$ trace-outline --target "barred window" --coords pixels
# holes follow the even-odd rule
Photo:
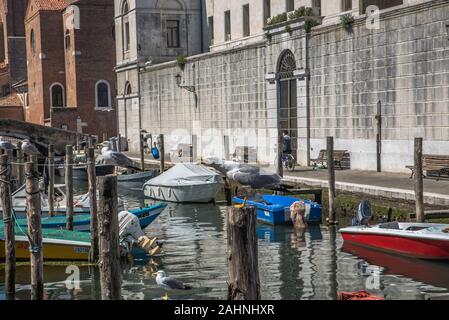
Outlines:
[[[167,23],[167,47],[170,48],[179,48],[180,46],[180,24],[179,20],[167,20],[166,25]]]

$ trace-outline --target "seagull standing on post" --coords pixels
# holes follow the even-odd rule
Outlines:
[[[165,272],[161,270],[157,272],[156,283],[157,281],[158,286],[166,290],[188,290],[192,289],[191,287],[184,284],[180,281],[174,278],[170,277],[167,276]],[[164,300],[168,300],[168,295],[167,291],[165,295],[163,298]]]
[[[110,141],[107,146],[102,149],[102,155],[104,160],[106,164],[132,169],[137,171],[141,171],[141,168],[136,167],[131,159],[129,158],[124,154],[120,152],[114,151],[112,149],[112,144]]]
[[[27,139],[25,139],[22,144],[22,151],[27,155],[29,159],[37,159],[35,160],[36,162],[39,157],[42,157],[42,155],[34,144],[33,144]]]

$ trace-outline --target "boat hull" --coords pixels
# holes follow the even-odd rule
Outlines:
[[[221,183],[208,183],[210,184],[195,185],[191,185],[175,187],[156,186],[146,185],[144,188],[144,193],[146,197],[154,199],[168,202],[183,203],[208,203],[213,201],[221,187]]]
[[[62,242],[59,243],[55,242],[48,242],[43,239],[43,256],[44,260],[71,261],[87,261],[89,257],[90,243]],[[23,236],[16,236],[16,246],[15,244],[16,252],[16,259],[21,260],[29,260],[30,258],[29,244],[27,238]],[[0,259],[5,259],[5,243],[4,239],[0,239]]]
[[[425,259],[449,260],[449,241],[445,240],[412,238],[395,235],[386,235],[362,233],[350,232],[341,232],[344,241],[353,244],[369,248],[411,257]]]
[[[290,209],[290,206],[295,202],[303,199],[284,196],[262,195],[261,198],[264,201],[256,201],[248,200],[245,202],[243,198],[235,197],[231,200],[238,204],[243,204],[244,202],[248,205],[256,207],[257,215],[257,219],[261,222],[271,225],[281,225],[292,224]],[[305,202],[307,214],[306,213],[308,223],[321,223],[322,217],[322,209],[320,205],[307,200],[303,200]]]

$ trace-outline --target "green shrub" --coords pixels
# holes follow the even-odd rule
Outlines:
[[[182,55],[181,55],[176,58],[177,66],[182,70],[184,70],[185,65],[187,62],[186,56]]]
[[[340,17],[341,22],[341,26],[347,31],[350,31],[355,20],[352,14],[345,14]]]
[[[300,18],[306,16],[313,16],[313,10],[311,7],[307,7],[301,6],[301,7],[297,9],[289,14],[289,19],[292,20]]]
[[[276,16],[272,17],[268,20],[267,25],[273,25],[287,21],[287,13],[283,13]]]

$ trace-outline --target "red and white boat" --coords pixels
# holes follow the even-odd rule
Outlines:
[[[430,259],[449,260],[449,224],[409,223],[390,222],[374,226],[364,225],[354,226],[341,229],[340,232],[345,242],[361,246],[422,259]]]

